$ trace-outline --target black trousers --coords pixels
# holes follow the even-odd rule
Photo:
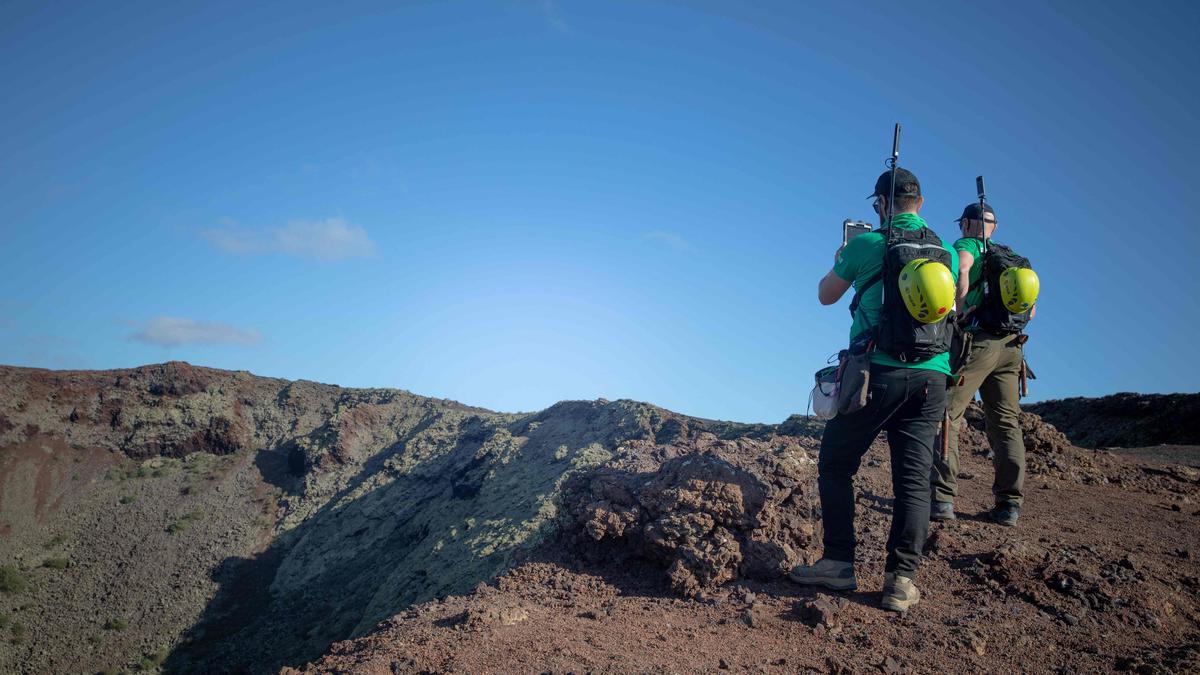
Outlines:
[[[912,578],[919,564],[920,553],[927,537],[930,509],[930,476],[935,450],[935,440],[947,406],[947,375],[931,370],[872,365],[870,373],[870,401],[861,411],[832,418],[825,427],[819,455],[819,488],[824,529],[824,557],[847,562],[854,561],[855,546],[853,477],[858,472],[862,458],[880,431],[888,431],[894,501],[885,570]]]

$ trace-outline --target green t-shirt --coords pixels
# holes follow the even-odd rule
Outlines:
[[[976,307],[982,302],[983,288],[979,281],[982,273],[983,265],[979,263],[982,256],[982,240],[974,237],[965,237],[957,240],[953,246],[956,251],[968,252],[972,256],[973,264],[969,271],[969,283],[977,286],[968,292],[965,299],[965,306],[961,309],[964,313],[968,307]]]
[[[876,231],[856,236],[844,247],[833,268],[834,273],[845,281],[853,283],[856,292],[860,290],[860,285],[879,273],[882,267],[886,244],[885,235]],[[858,309],[853,318],[850,334],[851,342],[862,333],[878,323],[881,310],[883,283],[876,283],[861,294]],[[913,362],[900,362],[881,350],[875,350],[871,356],[871,362],[886,366],[930,369],[950,375],[949,356],[946,352],[925,361]],[[898,214],[892,220],[898,229],[915,230],[927,225],[917,214]],[[957,282],[959,268],[957,254],[943,244],[951,259],[950,271]]]

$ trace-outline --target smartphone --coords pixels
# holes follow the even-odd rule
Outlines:
[[[843,244],[848,243],[850,239],[862,234],[872,231],[872,225],[863,221],[856,221],[847,219],[843,221]]]

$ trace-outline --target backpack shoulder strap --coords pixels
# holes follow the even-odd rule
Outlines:
[[[944,243],[937,233],[927,226],[921,226],[922,237],[930,240],[940,246],[944,246]]]
[[[990,254],[993,250],[997,255],[1002,253],[1012,255],[1013,253],[1011,248],[1003,244],[990,239],[988,241],[988,251]]]
[[[867,279],[856,291],[855,295],[852,300],[849,308],[852,315],[856,312],[860,303],[862,295],[882,279],[882,270]]]
[[[863,294],[881,280],[883,275],[883,268],[881,263],[880,271],[866,279],[862,284],[857,287],[849,308],[851,315],[855,315],[860,304]],[[888,227],[885,226],[875,231],[885,236],[884,237],[885,244],[884,257],[885,262],[887,253],[886,249],[889,236]]]
[[[981,272],[978,278],[974,282],[969,284],[968,292],[974,291],[983,284],[986,278],[986,261],[988,257],[994,255],[995,249],[1007,249],[1002,245],[989,239],[987,243],[987,250],[982,252],[977,258],[976,263],[981,266]]]

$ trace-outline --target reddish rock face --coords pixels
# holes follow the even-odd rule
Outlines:
[[[710,434],[665,449],[644,441],[629,442],[623,450],[626,456],[568,485],[564,501],[579,531],[572,541],[582,555],[603,556],[607,550],[661,561],[672,589],[688,598],[739,577],[777,578],[798,561],[799,553],[812,545],[811,504],[816,471],[811,438],[776,437],[764,440],[721,441]],[[673,456],[651,470],[631,471],[621,467],[644,465],[644,457]]]

